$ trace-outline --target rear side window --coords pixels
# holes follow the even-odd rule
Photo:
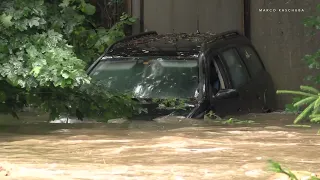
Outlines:
[[[252,47],[248,46],[243,46],[239,48],[239,52],[242,57],[244,60],[248,68],[251,75],[253,76],[264,70],[264,68],[259,57],[253,49]]]
[[[240,57],[236,50],[232,48],[225,51],[220,55],[222,55],[225,62],[228,67],[231,78],[232,84],[235,87],[233,88],[237,88],[249,81],[249,76],[247,70]]]

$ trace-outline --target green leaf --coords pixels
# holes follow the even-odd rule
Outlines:
[[[309,97],[305,98],[294,104],[295,107],[300,107],[301,106],[309,103],[316,100],[318,98],[316,97]]]
[[[29,26],[29,27],[38,26],[40,25],[40,18],[38,17],[33,17],[33,18],[27,21]]]
[[[279,173],[281,173],[287,175],[290,179],[291,180],[298,180],[298,179],[295,174],[294,175],[291,171],[287,171],[282,168],[280,164],[272,160],[268,160],[269,165],[269,169],[274,172]]]
[[[320,107],[320,95],[319,97],[315,102],[314,109],[319,109]]]
[[[133,17],[129,18],[128,21],[132,23],[136,22],[137,19]]]
[[[13,17],[10,15],[2,14],[0,17],[0,22],[7,28],[13,25],[14,23],[11,21]]]
[[[310,112],[310,110],[311,112],[314,106],[315,102],[314,102],[312,103],[306,108],[304,110],[294,121],[294,124],[296,124],[300,122],[300,120],[301,120],[306,117],[307,117],[307,116]]]
[[[68,79],[70,77],[68,73],[64,72],[61,74],[64,79]]]
[[[320,121],[320,114],[319,116],[311,118],[311,120],[310,121],[314,123],[319,123]]]
[[[96,10],[95,6],[92,5],[88,3],[86,3],[82,4],[82,6],[81,11],[86,14],[88,15],[92,15],[95,14]]]
[[[316,94],[320,93],[320,91],[315,88],[314,88],[310,86],[300,86],[301,91],[302,90],[311,92]]]
[[[128,19],[128,15],[124,13],[120,16],[120,21],[126,21],[124,20]]]
[[[291,113],[297,113],[299,111],[299,107],[296,107],[292,104],[286,104],[285,107],[285,111]]]
[[[69,6],[71,2],[71,0],[63,0],[63,2],[58,6],[65,8]]]
[[[38,52],[36,48],[33,46],[31,46],[27,48],[26,51],[31,58],[35,58],[37,56]]]
[[[299,91],[285,90],[277,90],[276,93],[279,94],[292,94],[296,95],[309,96],[317,97],[317,95],[309,93]]]
[[[43,67],[37,66],[33,68],[31,72],[31,74],[33,74],[36,78],[38,76],[42,68]]]
[[[281,173],[282,172],[282,168],[280,164],[271,160],[268,160],[270,170],[277,173]]]

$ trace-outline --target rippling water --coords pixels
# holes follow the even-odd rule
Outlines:
[[[98,179],[104,180],[109,179],[209,179],[227,180],[236,179],[268,179],[272,174],[267,169],[267,160],[272,159],[280,162],[290,169],[319,172],[320,164],[320,139],[316,134],[318,128],[291,128],[284,126],[291,123],[294,117],[290,115],[276,114],[250,115],[241,118],[253,119],[260,124],[236,125],[238,126],[215,124],[208,124],[194,120],[186,120],[168,119],[157,122],[143,122],[136,121],[130,124],[120,125],[95,124],[73,124],[2,125],[0,135],[0,165],[10,172],[8,177],[19,179]]]

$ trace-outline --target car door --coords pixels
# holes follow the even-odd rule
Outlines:
[[[222,115],[220,116],[229,115],[236,115],[246,113],[248,112],[251,105],[248,101],[251,97],[250,96],[250,89],[252,85],[250,81],[249,73],[246,67],[237,51],[235,47],[229,47],[229,48],[219,51],[219,53],[213,57],[213,61],[216,62],[216,67],[221,74],[225,87],[220,89],[216,95],[212,94],[211,97],[211,104],[217,115]]]
[[[272,79],[270,75],[266,70],[257,52],[252,45],[248,44],[238,45],[237,50],[247,67],[250,74],[251,81],[252,87],[251,85],[252,92],[250,93],[251,97],[251,112],[261,112],[262,110],[267,111],[273,109],[275,106],[275,98],[276,94]]]

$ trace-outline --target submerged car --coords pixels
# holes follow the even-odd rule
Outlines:
[[[181,115],[190,118],[203,118],[205,114],[211,111],[221,117],[228,115],[234,115],[252,112],[270,112],[275,106],[275,91],[272,79],[268,72],[267,72],[261,59],[250,40],[236,31],[230,31],[218,34],[206,33],[197,33],[189,34],[185,33],[163,34],[159,34],[153,31],[127,37],[117,42],[108,48],[102,56],[93,63],[87,72],[93,79],[103,82],[109,89],[107,90],[125,93],[132,93],[134,99],[138,100],[148,111],[142,115],[154,118],[170,114]],[[180,109],[174,108],[161,108],[155,99],[160,100],[173,99],[184,99],[184,108]]]

